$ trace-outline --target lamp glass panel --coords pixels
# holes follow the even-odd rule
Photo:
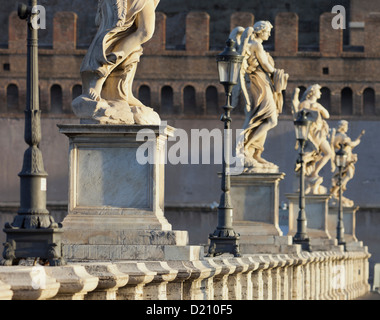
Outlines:
[[[229,80],[229,73],[228,67],[229,69],[229,63],[225,61],[218,61],[218,68],[219,76],[219,80],[221,83],[228,82]]]
[[[239,75],[240,67],[241,64],[237,62],[234,62],[230,64],[230,81],[228,81],[232,84],[237,84]]]
[[[306,125],[295,125],[295,131],[296,139],[299,140],[307,140],[308,134],[308,126]]]
[[[347,160],[347,155],[336,155],[335,160],[337,168],[338,167],[345,167]]]

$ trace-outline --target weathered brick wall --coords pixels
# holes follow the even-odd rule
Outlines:
[[[320,37],[319,48],[320,52],[323,57],[339,57],[343,50],[343,29],[336,29],[332,28],[331,23],[335,15],[327,12],[321,15],[320,20],[320,28],[319,33]]]
[[[365,30],[364,35],[365,43],[364,48],[365,46],[365,52],[367,57],[380,57],[380,37],[379,33],[380,27],[380,12],[375,12],[377,13],[371,13],[366,17],[365,24]]]
[[[350,3],[350,44],[360,46],[365,44],[367,40],[364,36],[364,28],[366,24],[366,20],[369,12],[379,12],[380,10],[378,1],[370,0],[351,0]]]
[[[76,13],[72,12],[59,12],[54,16],[53,25],[53,31],[54,29],[53,38],[53,49],[58,53],[65,52],[69,52],[69,54],[76,49],[77,37],[77,20],[78,18]]]
[[[168,18],[168,29],[176,30],[168,36],[167,43],[172,47],[182,44],[185,33],[185,26],[186,14],[192,11],[203,11],[208,13],[212,22],[210,29],[210,35],[211,47],[218,46],[224,41],[225,35],[229,33],[228,17],[237,12],[249,12],[254,14],[257,19],[274,21],[277,14],[281,12],[296,12],[300,18],[300,43],[304,45],[318,44],[318,16],[324,12],[331,11],[332,6],[337,4],[345,6],[349,15],[350,9],[350,3],[354,0],[319,0],[315,1],[295,0],[238,1],[222,0],[194,0],[190,1],[178,0],[160,0],[157,10],[166,14]],[[46,7],[48,26],[52,23],[54,15],[61,11],[74,11],[78,16],[78,45],[87,47],[96,31],[94,22],[97,4],[97,0],[72,0],[68,1],[54,0],[39,0],[39,4]],[[1,7],[0,16],[0,29],[6,31],[9,13],[18,9],[16,1],[0,0]],[[53,31],[50,27],[41,32],[41,45],[49,45],[53,37]],[[0,44],[6,44],[8,40],[6,33],[0,33]],[[368,0],[363,1],[376,3],[378,1]]]
[[[281,13],[276,16],[275,24],[276,28],[275,33],[275,49],[280,55],[285,56],[295,56],[298,51],[299,19],[297,13]]]

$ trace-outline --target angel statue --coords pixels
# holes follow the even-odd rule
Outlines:
[[[284,70],[275,68],[273,59],[263,46],[263,42],[269,39],[273,25],[268,21],[259,21],[249,28],[237,27],[231,31],[230,38],[235,41],[238,53],[244,56],[238,84],[234,88],[232,94],[232,105],[236,107],[241,92],[245,101],[245,122],[243,126],[242,138],[237,147],[238,153],[244,155],[244,172],[277,172],[279,167],[262,158],[262,154],[264,150],[264,146],[268,131],[277,125],[278,117],[282,111],[283,103],[282,91],[286,89],[288,79],[289,75],[284,72]]]
[[[331,144],[332,149],[336,151],[342,146],[347,155],[347,159],[345,167],[342,168],[342,193],[347,189],[347,184],[353,177],[355,173],[355,165],[358,159],[356,154],[352,152],[355,147],[359,145],[361,141],[361,137],[366,133],[363,129],[362,131],[356,140],[352,141],[350,137],[348,137],[347,133],[348,127],[348,123],[345,119],[338,122],[338,128],[336,131],[335,127],[332,131]],[[334,161],[332,161],[332,172],[336,171],[332,178],[332,186],[330,190],[332,197],[330,201],[331,205],[337,205],[339,201],[339,187],[338,183],[339,173],[335,165]],[[346,197],[342,196],[342,205],[346,207],[354,207],[354,202]]]
[[[330,118],[329,111],[316,101],[321,98],[320,85],[315,84],[308,87],[299,101],[299,88],[295,89],[292,100],[292,111],[294,118],[299,111],[304,109],[309,112],[314,118],[310,128],[308,139],[305,146],[305,154],[304,158],[305,168],[305,194],[326,194],[327,190],[326,187],[322,186],[323,178],[319,176],[321,170],[332,157],[332,150],[328,141],[330,128],[325,119]],[[300,165],[298,162],[296,165],[296,172],[299,171]]]
[[[160,124],[160,118],[152,109],[143,105],[132,93],[132,84],[138,63],[143,50],[142,45],[152,37],[155,29],[155,10],[159,0],[99,0],[95,23],[99,28],[82,63],[80,71],[82,80],[82,94],[72,102],[72,107],[75,114],[88,123],[133,124]]]

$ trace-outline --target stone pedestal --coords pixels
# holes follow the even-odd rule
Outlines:
[[[343,207],[343,212],[344,236],[346,244],[346,249],[355,251],[355,249],[360,250],[364,249],[362,241],[358,241],[355,230],[356,226],[356,213],[359,208],[358,206],[354,207]],[[329,206],[328,219],[328,226],[329,232],[332,238],[336,238],[337,232],[338,213],[339,209],[338,206]]]
[[[64,256],[70,260],[125,260],[129,259],[140,260],[181,260],[198,259],[203,256],[203,247],[188,246],[188,231],[171,231],[171,225],[164,216],[164,177],[165,143],[168,136],[173,134],[175,128],[155,126],[79,124],[81,125],[59,125],[60,132],[69,137],[69,197],[68,214],[62,223],[64,228],[63,245]]]
[[[299,246],[292,246],[292,237],[284,236],[279,226],[279,184],[286,174],[282,173],[243,173],[243,174],[231,176],[231,194],[233,210],[233,227],[236,232],[240,234],[240,249],[241,253],[262,253],[297,252]]]
[[[330,236],[328,224],[328,202],[330,198],[330,194],[323,194],[319,195],[305,195],[305,201],[306,205],[305,207],[307,223],[307,234],[310,239],[311,250],[333,250],[337,245],[337,241]],[[297,231],[297,221],[299,210],[299,193],[295,193],[291,194],[285,194],[289,202],[289,230],[288,235],[294,236]]]

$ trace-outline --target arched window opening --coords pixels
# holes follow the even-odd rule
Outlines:
[[[19,110],[19,91],[17,85],[13,84],[9,84],[7,88],[7,111],[10,112],[18,112]]]
[[[372,88],[368,88],[364,90],[363,95],[363,111],[365,115],[374,115],[375,113],[375,92]]]
[[[300,89],[299,96],[299,100],[301,100],[306,90],[306,87],[302,86],[297,87]]]
[[[151,105],[151,94],[150,87],[146,85],[141,85],[138,92],[138,98],[141,102],[142,103],[146,106],[150,107]]]
[[[215,114],[221,112],[221,110],[219,110],[218,99],[218,93],[217,88],[213,86],[209,86],[206,90],[206,110],[207,114]]]
[[[341,115],[352,115],[353,113],[353,94],[351,88],[345,87],[341,92]]]
[[[173,92],[173,91],[172,87],[168,86],[164,86],[161,90],[161,110],[163,114],[173,114],[174,112]]]
[[[322,87],[321,90],[321,98],[319,99],[319,103],[328,110],[329,113],[331,113],[331,94],[330,89],[326,87]]]
[[[183,95],[184,111],[185,114],[196,114],[196,95],[195,90],[193,86],[186,86],[184,89]]]
[[[50,112],[54,114],[58,114],[63,112],[63,102],[62,89],[60,85],[58,85],[56,84],[52,86],[50,90]]]
[[[72,100],[73,100],[82,94],[82,85],[77,85],[79,84],[75,85],[74,85],[72,89]]]

